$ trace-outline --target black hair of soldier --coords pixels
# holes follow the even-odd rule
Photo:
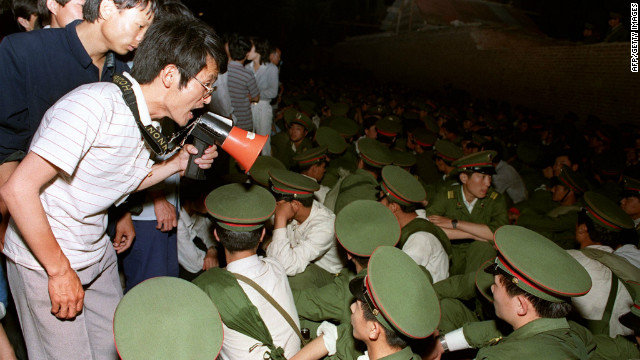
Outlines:
[[[363,127],[362,125],[363,131],[366,129],[370,129],[371,127],[376,125],[376,123],[379,119],[375,117],[371,116],[368,116],[364,118],[363,123]]]
[[[408,204],[410,205],[402,204],[397,201],[392,197],[385,194],[384,195],[380,200],[382,200],[382,198],[386,197],[388,201],[393,203],[399,206],[401,211],[405,212],[406,213],[411,213],[415,212],[420,204],[414,203]]]
[[[15,21],[19,17],[29,20],[32,15],[40,16],[40,13],[38,5],[38,0],[13,0],[11,3],[11,9],[13,13]]]
[[[294,170],[298,172],[301,172],[309,169],[313,166],[316,165],[321,166],[322,162],[323,163],[327,164],[329,162],[325,160],[316,162],[311,163],[303,164],[296,163]]]
[[[231,59],[237,61],[245,59],[245,58],[252,47],[252,44],[249,38],[247,37],[235,34],[232,34],[228,40],[228,44],[229,52]]]
[[[279,193],[273,192],[273,194],[276,200],[276,202],[278,202],[282,200],[286,202],[291,202],[295,200],[299,202],[304,207],[308,208],[312,207],[313,203],[314,197],[312,196],[301,198],[294,197],[293,195],[286,195]]]
[[[263,232],[263,227],[249,231],[232,231],[217,225],[216,228],[216,232],[222,246],[229,252],[234,252],[257,249]]]
[[[571,312],[572,308],[571,302],[569,300],[557,303],[542,299],[523,290],[513,283],[512,279],[502,274],[499,278],[507,293],[512,298],[518,295],[524,295],[531,303],[539,316],[543,318],[564,318]]]
[[[586,210],[584,209],[578,213],[578,225],[586,225],[589,236],[592,241],[616,249],[622,242],[626,232],[610,230],[593,221],[587,214]]]
[[[395,347],[404,348],[409,345],[409,339],[392,329],[388,329],[387,327],[383,325],[376,319],[371,310],[366,302],[361,301],[360,304],[363,314],[364,318],[368,321],[373,321],[377,322],[384,330],[385,335],[387,344],[391,347]]]
[[[217,36],[213,29],[201,20],[176,17],[157,20],[153,22],[136,52],[134,59],[134,65],[130,74],[141,84],[149,84],[159,75],[163,68],[171,64],[176,66],[180,74],[179,89],[183,88],[198,73],[207,66],[206,60],[210,55],[217,64],[218,72],[222,73],[226,71],[227,59],[222,40]]]

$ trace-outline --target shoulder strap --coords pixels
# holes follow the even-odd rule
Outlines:
[[[451,258],[452,252],[452,247],[451,242],[444,231],[434,224],[427,220],[422,218],[416,217],[401,229],[401,234],[400,239],[396,247],[402,249],[408,239],[409,236],[417,232],[424,231],[432,234],[438,239],[448,256]]]
[[[584,255],[599,262],[608,268],[621,280],[628,291],[633,298],[637,298],[640,294],[632,284],[636,282],[640,279],[640,269],[636,267],[623,258],[615,254],[592,248],[587,248],[580,250]]]
[[[306,341],[303,337],[298,327],[295,322],[291,317],[273,297],[269,294],[261,287],[255,282],[249,278],[240,274],[232,273],[235,278],[239,280],[244,282],[252,287],[262,295],[283,317],[291,327],[301,340],[302,346],[306,345]]]
[[[122,92],[123,99],[131,111],[146,143],[156,155],[161,155],[166,154],[169,150],[169,143],[162,133],[151,125],[144,126],[141,122],[135,94],[132,87],[132,83],[124,76],[120,74],[114,74],[112,78],[112,82],[119,87]]]

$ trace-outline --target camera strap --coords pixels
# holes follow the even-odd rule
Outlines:
[[[145,142],[156,155],[164,155],[171,151],[170,141],[157,129],[151,125],[143,125],[141,121],[138,108],[135,94],[132,87],[132,83],[126,77],[121,74],[114,74],[111,81],[120,88],[123,98],[130,109],[136,121]]]

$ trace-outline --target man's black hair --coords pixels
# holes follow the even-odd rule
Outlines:
[[[545,300],[526,292],[513,283],[510,279],[503,275],[499,275],[500,282],[504,285],[507,293],[511,297],[519,295],[524,295],[532,304],[539,316],[543,318],[564,318],[571,312],[572,306],[570,302],[566,301],[558,303]]]
[[[223,247],[230,252],[235,252],[255,249],[259,244],[263,229],[262,227],[251,231],[232,231],[219,226],[216,226],[216,232]]]
[[[181,18],[187,20],[191,20],[196,19],[194,15],[190,9],[179,0],[166,0],[160,8],[159,17],[164,20],[170,17]]]
[[[293,196],[289,195],[285,195],[278,193],[273,192],[273,194],[277,202],[278,201],[284,200],[286,202],[291,202],[295,200],[299,202],[304,207],[308,208],[312,207],[314,198],[313,196],[302,198],[294,198]]]
[[[237,61],[243,60],[251,49],[252,45],[251,41],[246,37],[234,34],[229,37],[228,42],[229,53],[232,60]]]
[[[158,16],[160,5],[161,5],[160,0],[113,0],[114,3],[119,10],[124,10],[138,7],[145,10],[150,3],[150,6],[149,12],[154,14],[154,16]],[[83,9],[83,18],[84,20],[92,23],[101,18],[100,10],[100,6],[103,0],[86,0]]]
[[[364,118],[363,123],[363,129],[368,129],[375,125],[376,125],[376,123],[379,119],[375,117],[371,116],[368,116]]]
[[[268,40],[264,38],[258,37],[252,37],[251,41],[255,47],[255,51],[260,55],[260,64],[265,64],[270,62],[269,57],[271,51],[271,46]]]
[[[20,17],[30,21],[31,15],[38,15],[38,21],[36,21],[36,25],[35,29],[39,28],[39,23],[41,12],[39,11],[38,0],[13,0],[11,3],[11,9],[13,13],[15,21]]]
[[[581,160],[577,153],[568,149],[564,149],[559,151],[555,154],[554,162],[558,157],[565,156],[566,156],[573,166],[574,165],[581,165]]]
[[[378,322],[384,330],[385,335],[387,344],[391,347],[395,347],[404,348],[408,346],[408,339],[400,334],[393,330],[388,328],[380,323],[378,321],[373,314],[370,309],[366,302],[360,302],[361,307],[363,311],[363,315],[366,320]]]
[[[131,74],[141,85],[151,83],[165,66],[172,64],[178,67],[181,76],[179,84],[179,88],[183,87],[206,66],[207,57],[211,56],[218,66],[219,73],[226,71],[226,57],[223,44],[212,28],[198,19],[187,20],[183,18],[171,18],[164,20],[154,21],[137,50],[134,59],[134,64]]]
[[[621,242],[621,232],[614,231],[606,228],[594,222],[587,214],[584,209],[578,213],[578,225],[585,224],[590,238],[594,242],[599,243],[606,246],[609,246],[615,249],[615,246]]]

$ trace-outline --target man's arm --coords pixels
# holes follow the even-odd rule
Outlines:
[[[459,220],[457,223],[456,229],[453,228],[452,219],[442,216],[432,215],[428,217],[431,222],[443,229],[443,230],[451,240],[458,239],[467,239],[469,238],[481,241],[492,242],[493,240],[493,233],[487,225],[465,221]]]
[[[248,89],[250,102],[258,102],[260,99],[260,91],[255,80],[255,79],[254,75],[249,78],[248,85],[247,83]]]
[[[7,182],[0,190],[0,195],[4,200],[17,226],[30,250],[46,271],[48,276],[48,289],[52,305],[51,312],[61,319],[72,319],[82,310],[84,294],[82,284],[75,271],[71,268],[69,260],[62,251],[52,231],[39,196],[41,188],[52,180],[58,173],[58,169],[53,165],[35,153],[31,151],[21,163]]]
[[[187,144],[177,153],[169,159],[153,165],[151,171],[138,187],[137,191],[145,189],[162,181],[168,177],[176,173],[184,174],[191,154],[195,154],[199,153],[195,146]],[[214,144],[204,151],[203,157],[195,159],[195,163],[202,169],[206,169],[210,168],[214,158],[218,157],[217,148]]]

